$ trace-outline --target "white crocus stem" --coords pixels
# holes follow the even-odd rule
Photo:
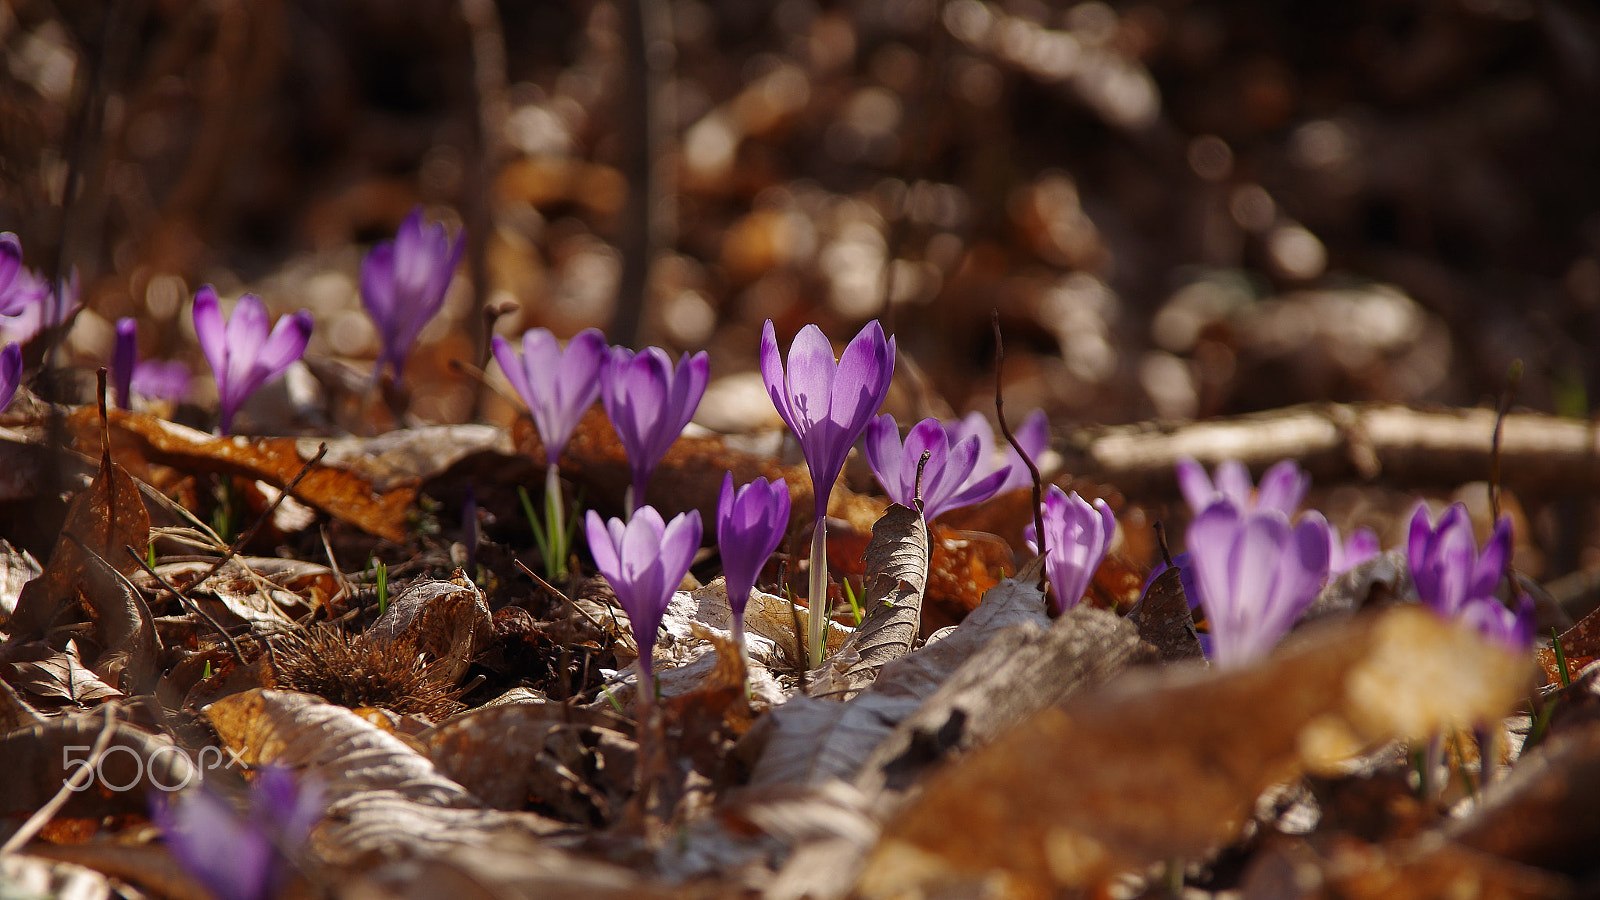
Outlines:
[[[816,520],[810,556],[808,648],[811,668],[821,665],[826,655],[825,640],[828,612],[826,546],[826,516],[819,516]]]

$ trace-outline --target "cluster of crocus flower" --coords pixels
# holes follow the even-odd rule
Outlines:
[[[152,820],[157,824],[174,859],[220,900],[264,900],[277,895],[294,873],[295,858],[324,814],[323,792],[315,785],[298,779],[287,769],[267,766],[256,773],[249,791],[247,808],[242,816],[231,804],[205,789],[196,790],[173,802],[159,802],[152,810]]]
[[[682,357],[675,367],[664,350],[652,346],[637,353],[623,347],[608,347],[601,332],[588,328],[573,337],[564,349],[547,329],[537,328],[524,332],[520,356],[510,341],[498,335],[491,341],[494,354],[511,385],[529,409],[546,453],[546,515],[540,543],[553,574],[565,573],[566,541],[557,462],[586,410],[600,399],[627,455],[631,477],[624,504],[629,512],[646,500],[646,489],[655,468],[692,418],[704,394],[709,378],[709,358],[704,351]]]
[[[219,396],[221,432],[231,434],[233,418],[246,399],[263,385],[279,377],[304,354],[313,326],[311,314],[306,309],[281,318],[273,325],[261,299],[249,292],[240,297],[230,317],[224,318],[215,290],[208,284],[197,292],[193,306],[193,320],[198,340],[214,376]]]
[[[1463,621],[1487,637],[1513,649],[1525,650],[1533,644],[1534,609],[1531,597],[1520,593],[1515,610],[1509,607],[1495,595],[1511,557],[1511,518],[1502,515],[1482,548],[1478,548],[1467,509],[1461,502],[1450,505],[1435,523],[1431,521],[1426,503],[1418,504],[1410,520],[1406,548],[1407,560],[1420,601],[1443,617]]]
[[[376,244],[363,261],[360,274],[361,298],[380,335],[381,349],[374,368],[374,376],[380,374],[387,363],[397,381],[401,377],[407,356],[424,327],[440,310],[465,245],[464,234],[458,234],[452,242],[442,224],[424,225],[420,206],[413,209],[401,223],[394,240]]]
[[[811,665],[819,665],[823,660],[825,624],[829,614],[826,561],[826,514],[829,496],[849,451],[885,399],[894,370],[895,340],[886,336],[877,320],[870,321],[851,341],[836,361],[830,342],[816,325],[803,326],[792,342],[786,360],[779,350],[772,320],[766,320],[761,338],[760,371],[775,409],[797,438],[812,481],[816,524],[810,553],[808,646]]]

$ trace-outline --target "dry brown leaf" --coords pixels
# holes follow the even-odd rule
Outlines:
[[[938,671],[959,664],[947,677],[911,670],[911,656],[886,668],[883,683],[901,686],[927,684],[938,688],[884,739],[862,766],[854,784],[871,797],[882,799],[885,792],[907,792],[920,783],[927,771],[954,756],[983,746],[1024,719],[1079,692],[1102,685],[1141,656],[1142,646],[1131,623],[1109,611],[1079,604],[1043,631],[1031,623],[1002,625],[1000,616],[986,616],[986,626],[962,637],[952,632],[953,644],[937,655],[944,642],[927,649],[923,665]],[[967,650],[982,640],[981,648]]]
[[[56,650],[41,641],[22,646],[6,665],[12,671],[7,681],[36,697],[51,701],[52,705],[62,702],[79,706],[89,706],[104,700],[124,696],[122,692],[100,680],[95,674],[83,665],[74,642],[69,641],[64,650]]]
[[[115,721],[89,788],[72,794],[59,814],[63,817],[95,819],[115,815],[146,815],[151,794],[180,789],[200,782],[201,774],[192,761],[168,739],[149,733],[126,721]],[[99,711],[52,718],[0,737],[0,758],[4,764],[4,776],[0,778],[0,816],[27,816],[53,797],[65,782],[89,761],[91,751],[106,723]]]
[[[456,685],[464,678],[471,663],[493,637],[492,616],[482,593],[473,583],[458,571],[452,580],[417,579],[408,585],[394,597],[385,613],[362,635],[377,648],[407,643],[431,658],[433,665],[430,671],[445,684]]]
[[[1594,849],[1600,845],[1600,722],[1592,721],[1554,733],[1544,742],[1526,753],[1506,777],[1490,785],[1471,814],[1450,824],[1445,833],[1459,843],[1499,857],[1574,875],[1592,877],[1598,869]]]
[[[27,583],[40,575],[43,569],[31,554],[13,547],[10,542],[0,539],[0,622],[4,622],[11,617],[14,612],[23,587]]]
[[[150,522],[138,487],[122,468],[111,461],[109,450],[102,454],[100,470],[88,488],[74,497],[68,508],[65,524],[42,574],[23,586],[13,617],[6,624],[12,640],[33,638],[63,620],[63,605],[82,599],[96,622],[101,644],[108,649],[154,653],[154,647],[136,648],[142,633],[149,628],[148,619],[106,566],[127,575],[138,567],[125,551],[126,546],[142,550],[148,543]],[[105,563],[98,564],[91,554],[97,554]]]
[[[920,629],[920,616],[928,572],[928,533],[921,512],[895,503],[876,524],[864,555],[864,619],[842,646],[808,678],[808,694],[847,701],[872,684],[885,664],[910,652]]]
[[[5,884],[8,895],[17,897],[62,898],[70,897],[74,900],[109,900],[113,896],[109,879],[98,871],[71,863],[46,859],[35,855],[8,854],[0,857],[0,884]]]
[[[835,778],[852,779],[868,757],[899,724],[918,709],[964,661],[1001,630],[1026,621],[1039,629],[1050,623],[1043,613],[1043,594],[1031,580],[1038,571],[1037,563],[1020,576],[992,589],[978,609],[946,637],[889,663],[870,690],[843,704],[808,697],[796,698],[770,713],[765,727],[770,728],[750,779],[755,785],[816,784]]]
[[[326,817],[313,836],[313,849],[326,862],[349,863],[372,854],[430,856],[451,851],[463,845],[485,845],[507,831],[517,834],[544,833],[558,828],[558,824],[527,813],[513,814],[483,809],[481,801],[437,770],[434,765],[399,738],[380,729],[345,708],[328,704],[313,696],[258,689],[221,699],[204,710],[208,720],[232,752],[248,765],[274,764],[293,768],[321,785],[328,806]]]
[[[498,810],[522,810],[531,804],[567,821],[593,825],[609,822],[633,788],[636,753],[634,743],[623,734],[627,725],[607,713],[548,702],[517,702],[472,710],[417,736],[438,770]]]
[[[1144,670],[1060,707],[1045,710],[931,779],[922,794],[888,825],[860,884],[863,897],[914,896],[913,886],[955,889],[991,878],[1049,893],[1056,886],[1088,886],[1129,868],[1202,855],[1235,835],[1263,789],[1304,771],[1321,769],[1384,740],[1419,740],[1442,729],[1497,718],[1515,705],[1525,690],[1527,662],[1418,607],[1405,606],[1330,627],[1308,629],[1301,639],[1253,667],[1232,671]]]
[[[282,489],[304,468],[308,457],[302,457],[295,439],[279,438],[217,437],[148,415],[113,409],[108,412],[113,431],[136,438],[140,454],[147,460],[191,472],[215,472],[260,480]],[[396,483],[381,493],[362,477],[324,463],[314,466],[296,487],[295,496],[318,509],[384,539],[402,543],[406,537],[406,516],[417,497],[414,483]],[[86,407],[74,411],[68,420],[81,444],[98,442],[99,427],[95,411]]]
[[[1189,605],[1181,583],[1181,569],[1173,565],[1159,574],[1144,596],[1127,617],[1138,626],[1140,638],[1155,647],[1162,661],[1177,661],[1200,658],[1202,654]]]

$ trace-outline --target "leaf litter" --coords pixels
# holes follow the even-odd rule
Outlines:
[[[150,575],[110,551],[149,543],[139,488],[108,459],[68,516],[74,530],[23,593],[7,626],[8,753],[35,789],[1,794],[13,816],[44,803],[64,775],[61,748],[93,746],[102,708],[145,709],[109,731],[134,792],[75,798],[57,817],[99,833],[96,815],[140,816],[167,783],[230,783],[263,766],[287,767],[323,791],[328,807],[309,844],[301,877],[345,895],[420,895],[446,884],[469,896],[701,896],[753,892],[769,897],[1034,896],[1105,889],[1120,879],[1159,880],[1161,866],[1184,865],[1191,885],[1259,896],[1380,895],[1372,885],[1400,883],[1419,897],[1468,881],[1520,896],[1561,896],[1589,872],[1583,822],[1594,795],[1592,715],[1578,686],[1537,701],[1554,705],[1543,734],[1515,759],[1530,722],[1525,664],[1405,603],[1404,572],[1383,556],[1328,586],[1316,607],[1320,619],[1259,665],[1239,671],[1206,671],[1176,571],[1166,572],[1129,617],[1085,603],[1051,619],[1035,561],[991,580],[953,626],[930,633],[924,618],[953,541],[988,547],[991,539],[927,527],[914,511],[835,491],[839,510],[875,518],[856,567],[863,587],[860,625],[829,622],[828,661],[811,673],[797,665],[809,610],[759,590],[746,608],[747,660],[731,644],[731,611],[721,580],[682,586],[666,609],[656,661],[667,721],[669,840],[659,844],[638,826],[632,649],[625,615],[600,582],[567,584],[569,595],[500,570],[401,580],[379,601],[370,571],[267,557],[158,561]],[[442,435],[383,442],[390,461],[373,465],[348,441],[327,461],[325,505],[347,491],[450,481],[452,469],[510,456],[492,436],[472,434],[464,452],[440,451]],[[1405,748],[1502,730],[1502,758],[1469,777],[1499,776],[1448,814],[1409,782]],[[93,843],[34,847],[152,887],[184,878],[159,845]],[[705,468],[794,477],[794,471],[711,439],[676,447],[661,468],[678,503],[707,509],[680,473]],[[1340,812],[1379,785],[1411,813],[1405,828],[1370,831]],[[571,474],[582,483],[623,463],[592,425]],[[291,481],[288,466],[235,459],[199,470]],[[373,520],[326,511],[374,538],[386,533]],[[227,631],[241,658],[172,589]],[[1540,832],[1516,825],[1540,815],[1561,824]],[[1586,648],[1578,629],[1569,634],[1579,663]],[[182,457],[145,447],[160,466]],[[1274,796],[1299,812],[1267,812]],[[223,452],[200,441],[184,453]]]

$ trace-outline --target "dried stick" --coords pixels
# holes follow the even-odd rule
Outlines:
[[[1047,551],[1045,531],[1042,518],[1043,489],[1041,472],[1020,445],[1010,428],[1004,415],[1003,404],[1002,378],[1004,361],[1004,348],[998,313],[996,309],[991,311],[996,350],[995,375],[995,394],[996,416],[1003,435],[1028,468],[1032,479],[1033,513],[1036,533],[1037,555],[1041,558],[1045,557]]]

